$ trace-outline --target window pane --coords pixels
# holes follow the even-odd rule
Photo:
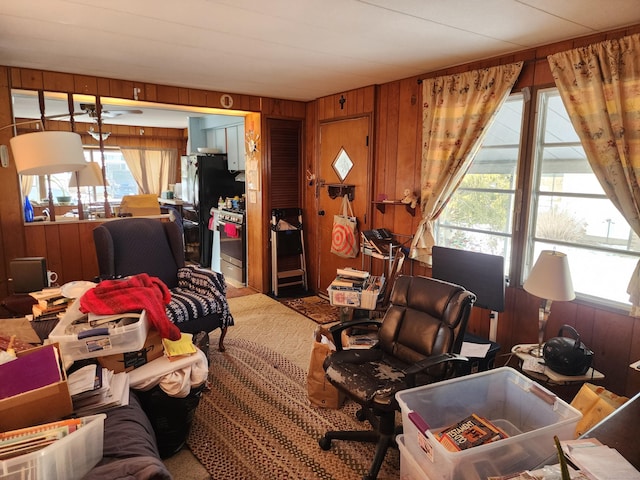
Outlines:
[[[539,239],[544,239],[625,250],[632,250],[640,252],[639,238],[633,232],[624,218],[611,203],[608,199],[598,199],[578,197],[541,196],[538,203],[535,236]]]
[[[105,149],[105,162],[106,174],[108,185],[107,189],[109,201],[120,201],[124,195],[134,195],[139,193],[137,185],[119,149]],[[102,164],[101,154],[99,150],[93,149],[85,149],[85,156],[89,159]],[[103,199],[102,189],[98,187],[98,199]]]
[[[520,138],[524,103],[521,95],[515,93],[507,100],[498,113],[459,188],[454,194],[438,219],[435,226],[436,243],[440,245],[484,253],[505,256],[505,273],[509,271],[512,225],[515,195],[517,168],[520,150]]]
[[[534,253],[534,258],[538,258],[540,251],[547,249],[560,251],[567,254],[574,290],[580,294],[621,303],[629,304],[629,296],[626,292],[628,284],[637,263],[637,257],[609,252],[600,252],[577,247],[543,242],[535,242]]]
[[[538,99],[539,111],[535,158],[535,176],[532,208],[535,213],[532,217],[526,269],[530,269],[542,249],[556,249],[568,255],[575,291],[579,294],[628,304],[627,286],[640,254],[640,240],[614,205],[606,196],[591,168],[556,89],[540,91]]]

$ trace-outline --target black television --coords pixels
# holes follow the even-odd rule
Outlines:
[[[434,278],[457,284],[474,293],[477,298],[475,306],[498,312],[504,311],[505,280],[504,267],[504,257],[500,256],[438,246],[434,246],[432,250],[432,274]]]

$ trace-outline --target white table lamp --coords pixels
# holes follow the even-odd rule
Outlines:
[[[566,254],[552,250],[543,250],[539,256],[523,286],[524,290],[542,299],[539,310],[538,327],[538,351],[531,354],[541,357],[545,329],[550,311],[552,301],[569,301],[575,298],[568,262]]]

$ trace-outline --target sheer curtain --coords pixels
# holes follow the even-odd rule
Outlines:
[[[508,96],[520,73],[523,63],[519,62],[459,74],[423,80],[423,130],[422,134],[421,203],[422,219],[418,227],[411,246],[410,257],[431,266],[431,250],[435,243],[433,225],[466,173],[497,111]]]
[[[142,148],[137,148],[121,147],[121,151],[129,169],[142,193],[147,194],[156,194],[159,196],[161,192],[167,190],[171,179],[173,179],[177,166],[177,160],[178,154],[176,149]]]
[[[640,234],[640,34],[619,38],[551,55],[548,58],[554,78],[564,104],[582,144],[589,162],[605,193],[623,215],[635,233]],[[631,315],[640,317],[640,262],[638,262],[627,289],[632,305]]]

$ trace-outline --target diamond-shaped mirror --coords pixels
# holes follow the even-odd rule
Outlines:
[[[340,181],[344,181],[350,171],[354,165],[344,148],[341,148],[340,151],[332,164],[334,170],[339,177]]]

